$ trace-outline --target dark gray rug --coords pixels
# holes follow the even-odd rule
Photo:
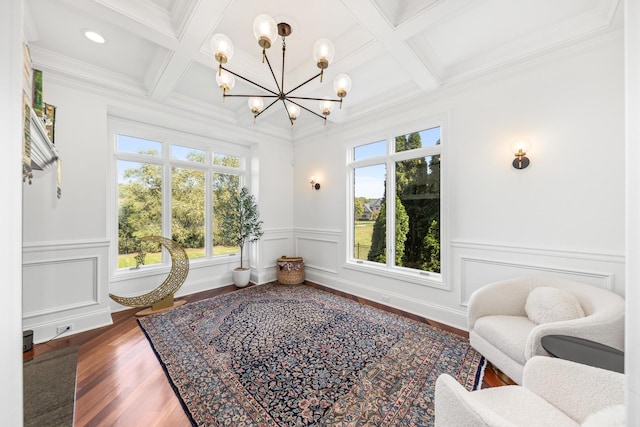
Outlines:
[[[23,364],[24,416],[24,427],[32,426],[37,427],[45,426],[54,427],[73,426],[74,409],[78,352],[78,346],[47,353],[37,356]]]

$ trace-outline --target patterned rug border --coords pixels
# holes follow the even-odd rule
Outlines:
[[[191,412],[183,398],[177,386],[174,382],[166,365],[162,359],[154,344],[152,338],[148,334],[146,330],[141,323],[141,318],[138,318],[137,321],[138,325],[142,331],[158,361],[159,362],[170,385],[178,399],[192,426],[196,426],[198,425],[193,416]]]
[[[398,319],[404,322],[429,328],[435,328],[440,334],[457,337],[465,340],[464,336],[448,330],[440,328],[427,322],[418,320],[365,303],[332,292],[324,289],[303,284],[298,286],[305,287],[321,293],[327,294],[336,299],[375,312]],[[162,356],[152,338],[143,324],[145,318],[138,318],[137,322],[145,337],[149,343],[165,374],[171,386],[192,426],[204,425],[197,422],[179,388],[172,377],[171,373]],[[276,282],[270,282],[265,284],[242,289],[229,293],[218,295],[188,304],[185,306],[174,309],[173,312],[177,312],[187,308],[196,306],[203,305],[212,300],[217,300],[227,298],[241,298],[240,294],[259,292],[256,290],[268,286],[284,286],[293,287],[290,285],[281,285]],[[483,379],[487,365],[487,360],[480,355],[471,390],[477,390],[481,388]],[[149,316],[147,318],[163,316],[169,313],[165,312]]]

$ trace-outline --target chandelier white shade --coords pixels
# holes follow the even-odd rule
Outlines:
[[[248,104],[251,111],[255,114],[259,113],[263,109],[264,105],[264,100],[260,97],[250,97],[248,100]]]
[[[329,115],[333,108],[334,104],[334,102],[330,99],[324,99],[319,102],[319,103],[322,114],[326,116]]]
[[[270,16],[266,14],[261,14],[256,17],[253,24],[253,29],[254,35],[258,41],[258,44],[264,49],[268,49],[275,40],[278,34],[278,29],[275,20]]]
[[[275,84],[275,91],[249,79],[223,66],[232,58],[234,51],[233,44],[229,38],[222,34],[216,34],[211,37],[210,46],[219,65],[215,81],[222,90],[223,99],[227,97],[247,97],[249,109],[254,114],[254,121],[261,114],[279,101],[283,103],[288,118],[292,126],[303,110],[325,120],[336,103],[341,107],[344,98],[351,89],[351,79],[345,74],[338,75],[335,79],[333,85],[337,98],[326,97],[322,98],[295,96],[293,92],[319,77],[321,83],[324,70],[328,68],[335,56],[335,49],[333,43],[327,39],[320,39],[314,44],[312,54],[317,66],[320,70],[317,74],[298,85],[292,88],[285,88],[285,82],[284,69],[286,53],[286,47],[285,38],[291,34],[291,27],[286,22],[277,23],[270,15],[262,14],[256,17],[253,24],[253,31],[259,46],[262,48],[262,61],[267,63]],[[266,53],[273,44],[279,35],[282,40],[282,68],[279,81]],[[255,87],[263,90],[264,94],[233,94],[229,93],[235,84],[234,76],[243,80]],[[319,101],[320,114],[305,106],[302,102],[311,100]],[[270,102],[265,106],[264,98],[269,98]]]
[[[230,90],[235,86],[235,79],[233,75],[225,71],[221,70],[221,72],[216,75],[216,81],[218,85],[225,93]]]
[[[289,116],[291,120],[296,120],[299,115],[300,115],[301,111],[297,104],[291,103],[287,105],[287,109]]]
[[[226,35],[222,34],[215,34],[212,38],[210,42],[211,47],[216,56],[216,60],[220,63],[225,63],[230,60],[233,55],[234,51],[234,47],[232,42]]]
[[[335,55],[335,49],[332,42],[326,39],[320,39],[314,44],[313,51],[313,56],[315,61],[319,68],[323,69],[327,68],[332,61]]]
[[[352,82],[349,76],[345,74],[339,74],[334,80],[333,87],[336,92],[337,96],[342,97],[346,96],[347,93],[351,90]]]

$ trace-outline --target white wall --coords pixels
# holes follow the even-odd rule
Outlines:
[[[0,179],[3,191],[3,200],[0,247],[3,290],[0,305],[0,312],[2,349],[0,353],[0,364],[2,371],[3,385],[0,389],[0,410],[3,425],[21,426],[23,422],[22,367],[22,355],[20,350],[22,339],[22,308],[21,265],[22,261],[21,248],[22,163],[22,116],[21,112],[22,92],[22,56],[23,12],[21,0],[0,1],[0,141],[2,139],[3,165],[0,169]]]
[[[307,276],[316,281],[466,329],[465,305],[470,293],[487,282],[522,274],[546,274],[580,280],[624,294],[624,102],[622,33],[527,63],[507,68],[494,75],[447,89],[432,97],[424,97],[352,123],[330,134],[322,134],[296,141],[295,206],[296,247],[298,254],[308,259]],[[346,249],[346,219],[345,144],[353,141],[372,142],[384,138],[386,128],[401,128],[404,123],[419,126],[420,118],[439,114],[445,116],[446,208],[448,241],[444,283],[441,289],[355,270],[344,264]],[[533,144],[529,154],[532,166],[518,172],[511,165],[510,141],[521,135],[530,136]],[[312,174],[325,176],[320,192],[310,191],[307,177]],[[418,127],[403,129],[398,134],[422,129]]]
[[[62,159],[62,198],[57,199],[55,190],[56,174],[53,168],[38,175],[31,186],[24,188],[24,278],[23,327],[34,330],[34,340],[39,343],[52,337],[58,326],[71,324],[75,333],[111,323],[111,311],[125,308],[110,300],[108,293],[125,296],[135,295],[155,289],[169,273],[169,267],[142,272],[127,272],[115,275],[109,260],[114,253],[112,235],[116,217],[110,171],[111,163],[108,133],[109,117],[117,117],[161,127],[199,139],[216,140],[243,148],[249,155],[251,189],[257,196],[265,230],[265,241],[260,243],[262,251],[252,249],[253,281],[263,282],[275,277],[274,262],[261,254],[274,251],[270,239],[281,235],[286,238],[273,240],[278,244],[285,241],[290,248],[293,218],[292,163],[293,155],[291,142],[277,138],[264,136],[254,128],[243,129],[175,108],[153,104],[149,101],[101,89],[61,75],[34,54],[34,66],[43,70],[44,101],[57,107],[55,143]],[[231,271],[239,265],[239,256],[205,262],[192,263],[188,279],[176,295],[188,294],[232,283]]]
[[[628,421],[628,425],[634,425],[634,421],[640,420],[640,356],[640,345],[638,325],[640,321],[640,315],[636,308],[640,300],[640,289],[637,285],[640,280],[640,266],[637,261],[640,256],[640,173],[636,163],[640,160],[640,123],[637,119],[640,115],[640,4],[635,1],[629,0],[624,3],[625,11],[625,59],[626,111],[626,195],[627,199],[626,214],[626,232],[627,236],[626,255],[629,261],[626,265],[627,279],[627,291],[626,296],[627,306],[626,315],[625,372],[627,376],[627,389],[626,398]]]

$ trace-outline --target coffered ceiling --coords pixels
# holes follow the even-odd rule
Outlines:
[[[442,88],[486,74],[517,62],[621,29],[623,22],[620,0],[325,0],[321,1],[259,0],[25,0],[25,31],[35,65],[58,76],[137,96],[190,111],[204,111],[220,120],[241,126],[269,129],[290,127],[282,105],[275,106],[260,116],[255,125],[245,98],[228,98],[224,101],[214,79],[217,65],[208,42],[214,33],[225,33],[235,44],[235,54],[226,67],[269,88],[276,88],[267,66],[261,62],[261,50],[252,34],[253,19],[262,12],[292,26],[292,33],[286,40],[285,87],[292,88],[318,72],[312,57],[313,45],[318,38],[332,39],[336,52],[335,59],[325,72],[324,82],[313,81],[298,90],[300,96],[316,97],[333,96],[332,81],[337,74],[348,73],[354,85],[344,100],[344,108],[331,112],[327,126],[332,126],[418,94],[429,96]],[[322,126],[322,120],[304,111],[293,128],[312,130]],[[278,40],[267,53],[278,78],[281,70],[281,44]],[[104,35],[107,43],[95,44],[82,35],[87,28]],[[262,93],[237,78],[233,93]],[[308,101],[305,106],[319,112],[317,101]]]

